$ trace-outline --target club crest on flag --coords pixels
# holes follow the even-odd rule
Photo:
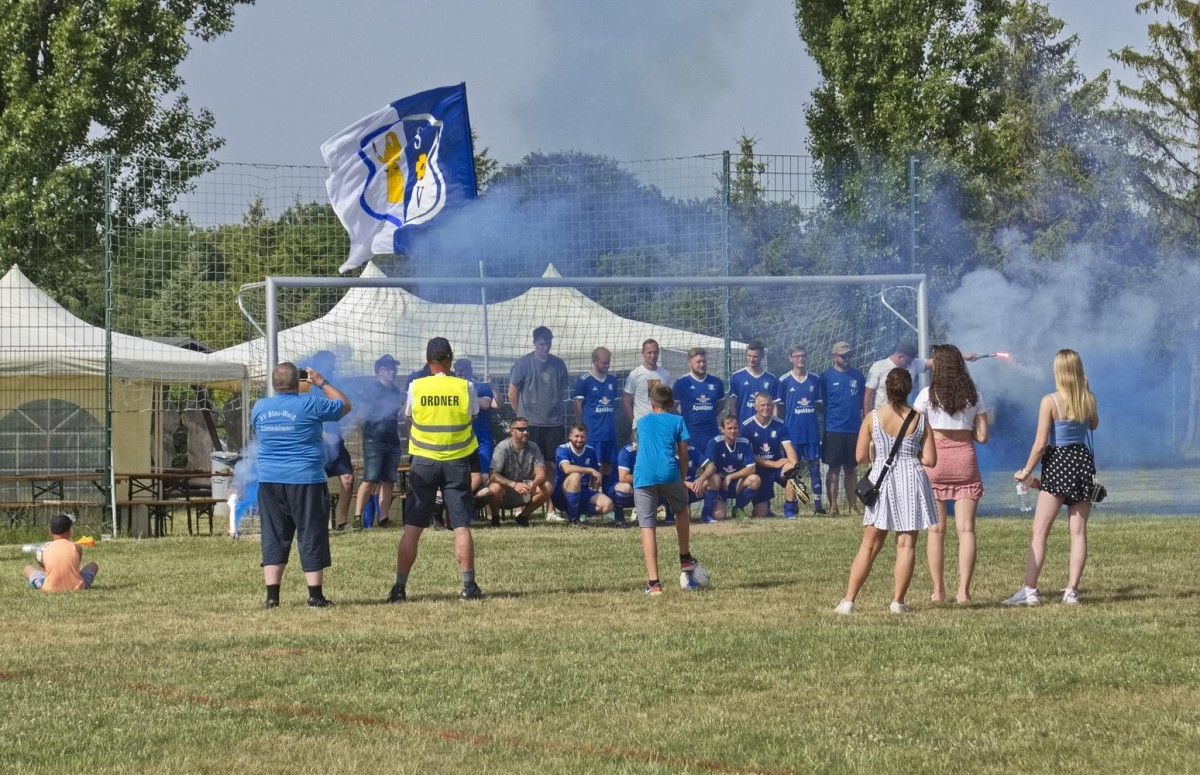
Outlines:
[[[403,252],[403,241],[415,228],[429,223],[448,205],[475,198],[476,185],[464,83],[405,97],[347,127],[322,145],[322,154],[330,170],[327,187],[332,205],[351,237],[351,252],[339,271],[345,272],[363,264],[374,255]]]

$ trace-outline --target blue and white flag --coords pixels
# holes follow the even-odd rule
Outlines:
[[[402,253],[402,243],[412,229],[431,220],[447,206],[476,197],[476,182],[466,98],[465,84],[430,90],[392,102],[387,107],[352,124],[322,144],[321,151],[330,173],[326,184],[331,203],[351,238],[351,252],[339,271],[344,273],[367,262],[375,254]]]

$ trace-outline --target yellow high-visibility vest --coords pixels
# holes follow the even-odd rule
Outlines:
[[[467,380],[447,375],[433,375],[415,380],[408,387],[412,403],[412,423],[410,432],[409,449],[411,454],[436,460],[454,460],[466,457],[478,448],[472,425],[472,419],[469,409],[469,388]]]

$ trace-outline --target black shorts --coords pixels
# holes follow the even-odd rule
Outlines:
[[[408,501],[405,510],[404,524],[422,528],[429,527],[434,512],[437,490],[441,490],[451,528],[469,527],[475,513],[470,486],[470,464],[467,457],[446,461],[439,461],[415,455],[412,459],[409,481]]]
[[[261,545],[263,565],[287,565],[294,536],[299,538],[298,552],[304,572],[320,571],[331,565],[328,530],[328,489],[325,482],[309,484],[288,484],[260,482],[258,490],[258,506],[261,524]]]
[[[336,449],[335,455],[333,459],[328,461],[325,467],[325,473],[327,477],[331,477],[340,476],[353,473],[353,467],[350,455],[343,440],[339,440]]]
[[[543,457],[548,463],[547,468],[553,470],[557,447],[566,442],[564,429],[562,425],[550,426],[531,426],[529,440],[537,444],[542,453]]]
[[[826,432],[822,443],[823,461],[826,465],[835,468],[857,465],[856,450],[858,434],[854,433]]]

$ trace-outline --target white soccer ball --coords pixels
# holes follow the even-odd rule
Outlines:
[[[711,573],[704,565],[697,564],[690,573],[681,571],[679,580],[681,589],[698,589],[707,588],[711,582]]]

